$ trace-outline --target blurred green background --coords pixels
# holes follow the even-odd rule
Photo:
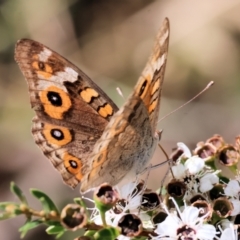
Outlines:
[[[182,141],[192,148],[200,141],[205,140],[215,133],[220,133],[228,142],[233,142],[236,135],[240,134],[239,124],[240,116],[239,104],[240,100],[240,0],[208,0],[196,1],[186,0],[178,1],[174,0],[156,1],[149,0],[133,1],[96,0],[54,1],[0,0],[0,137],[0,201],[16,200],[9,191],[9,183],[13,180],[26,192],[32,187],[41,189],[52,197],[55,202],[61,207],[73,197],[79,196],[79,189],[73,191],[63,184],[60,176],[42,154],[35,144],[31,135],[31,122],[34,112],[30,109],[29,98],[26,83],[17,65],[14,61],[14,46],[17,40],[26,37],[39,41],[68,58],[86,73],[120,106],[125,102],[116,92],[116,87],[120,87],[125,97],[130,94],[150,54],[154,39],[164,17],[169,17],[171,26],[170,45],[161,106],[161,118],[165,115],[191,98],[207,85],[208,81],[215,80],[215,85],[203,95],[193,102],[159,123],[159,128],[164,130],[161,143],[168,153],[175,147],[177,142]],[[0,222],[0,239],[15,240],[20,239],[18,229],[24,222],[24,218],[20,217],[16,219]],[[149,180],[149,187],[157,188],[160,182],[159,175],[164,175],[164,168],[153,171]],[[30,232],[24,239],[54,239],[44,233],[44,227]],[[158,148],[151,163],[155,164],[165,160],[160,150]],[[39,203],[32,196],[29,201],[35,208],[40,209]],[[73,239],[73,236],[65,235],[62,239]]]

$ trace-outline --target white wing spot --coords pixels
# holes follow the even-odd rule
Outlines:
[[[166,54],[164,54],[160,57],[162,58],[160,58],[156,61],[154,65],[155,65],[154,68],[158,70],[161,68],[164,63],[164,62],[166,58]]]
[[[64,72],[58,72],[57,75],[58,76],[60,77],[59,82],[63,83],[65,81],[75,82],[78,78],[78,74],[75,70],[71,69],[73,68],[65,67]]]
[[[48,49],[44,48],[44,50],[40,52],[38,56],[39,56],[39,60],[43,62],[46,62],[48,59],[52,54],[52,52]]]

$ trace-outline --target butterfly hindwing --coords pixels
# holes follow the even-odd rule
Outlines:
[[[119,183],[128,174],[131,176],[141,173],[148,162],[151,158],[155,149],[157,141],[155,134],[160,106],[160,100],[165,68],[166,64],[169,39],[169,20],[165,19],[160,30],[152,53],[147,64],[132,93],[126,102],[112,118],[106,127],[102,135],[97,141],[92,152],[89,156],[89,162],[92,163],[89,174],[84,176],[81,187],[82,193],[89,189],[93,188],[106,181],[113,185]]]

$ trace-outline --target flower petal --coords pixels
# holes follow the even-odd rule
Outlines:
[[[183,157],[190,158],[192,155],[190,149],[182,142],[178,142],[180,143],[177,143],[178,148],[182,149],[183,151],[183,153],[181,157]]]
[[[208,224],[204,224],[200,226],[202,227],[198,229],[197,232],[197,239],[204,240],[210,240],[214,239],[214,236],[215,238],[217,232],[216,231],[215,227],[212,225]]]
[[[236,180],[230,180],[225,189],[224,190],[224,191],[227,196],[234,197],[238,197],[238,195],[240,191],[240,186],[238,181]]]
[[[218,178],[215,174],[211,173],[207,173],[207,174],[203,176],[200,180],[200,188],[199,188],[202,193],[204,193],[212,189],[213,185],[214,184],[218,183],[219,179]]]
[[[231,212],[231,216],[235,216],[239,214],[240,212],[240,204],[239,200],[234,199],[230,199],[230,200],[233,205],[233,211]]]
[[[204,160],[201,158],[197,156],[194,156],[190,158],[185,162],[185,167],[188,169],[190,174],[195,174],[199,172],[201,170],[202,170],[205,165]]]
[[[172,167],[173,174],[176,179],[180,179],[184,177],[185,175],[186,168],[185,167],[183,164],[179,164],[177,165]]]

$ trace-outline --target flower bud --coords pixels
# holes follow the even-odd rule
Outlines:
[[[61,224],[68,229],[74,231],[87,225],[87,215],[85,211],[85,208],[80,206],[77,204],[67,204],[63,209],[61,213],[60,220],[61,218]]]
[[[216,134],[215,135],[207,140],[206,143],[209,143],[213,145],[216,149],[217,150],[224,146],[225,144],[224,140],[220,135]]]
[[[178,198],[178,199],[183,197],[185,195],[186,189],[186,185],[181,181],[173,179],[172,181],[168,183],[167,188],[166,188],[169,195],[174,198]]]
[[[204,198],[201,194],[197,194],[195,195],[190,199],[190,203],[192,204],[197,201],[202,200],[202,201],[206,201],[205,196]]]
[[[223,196],[224,194],[224,186],[221,184],[216,184],[209,192],[209,196],[211,200],[214,200]]]
[[[238,151],[234,147],[230,145],[227,145],[225,146],[219,150],[218,156],[219,162],[223,165],[228,166],[232,166],[237,164],[239,160],[240,156]]]
[[[152,217],[152,221],[155,225],[156,224],[160,223],[164,221],[168,215],[167,213],[162,210],[158,212]]]
[[[141,209],[145,211],[152,210],[156,208],[160,205],[160,200],[158,194],[154,192],[150,192],[150,191],[148,192],[144,192],[142,196],[142,198]]]
[[[119,219],[118,226],[121,230],[121,234],[128,237],[134,237],[139,236],[139,235],[142,231],[143,228],[142,223],[140,218],[133,214],[126,214],[125,216],[124,214],[120,220]]]
[[[206,161],[208,161],[215,157],[217,150],[215,146],[210,143],[207,143],[203,144],[198,144],[198,145],[194,151],[193,150],[194,154],[198,155],[198,156]]]
[[[199,209],[201,209],[201,211],[199,211],[199,217],[205,216],[207,216],[203,219],[207,221],[211,219],[212,215],[212,209],[210,204],[205,200],[198,200],[196,201],[191,205],[198,208]]]
[[[97,188],[94,193],[94,199],[96,207],[100,210],[99,211],[105,212],[112,208],[115,205],[119,198],[119,196],[118,192],[114,189],[113,190],[112,186],[106,183],[104,183]]]
[[[228,199],[224,197],[220,197],[220,198],[214,200],[213,205],[213,209],[214,213],[218,215],[221,218],[225,218],[229,217],[233,209],[233,205],[232,204]]]

